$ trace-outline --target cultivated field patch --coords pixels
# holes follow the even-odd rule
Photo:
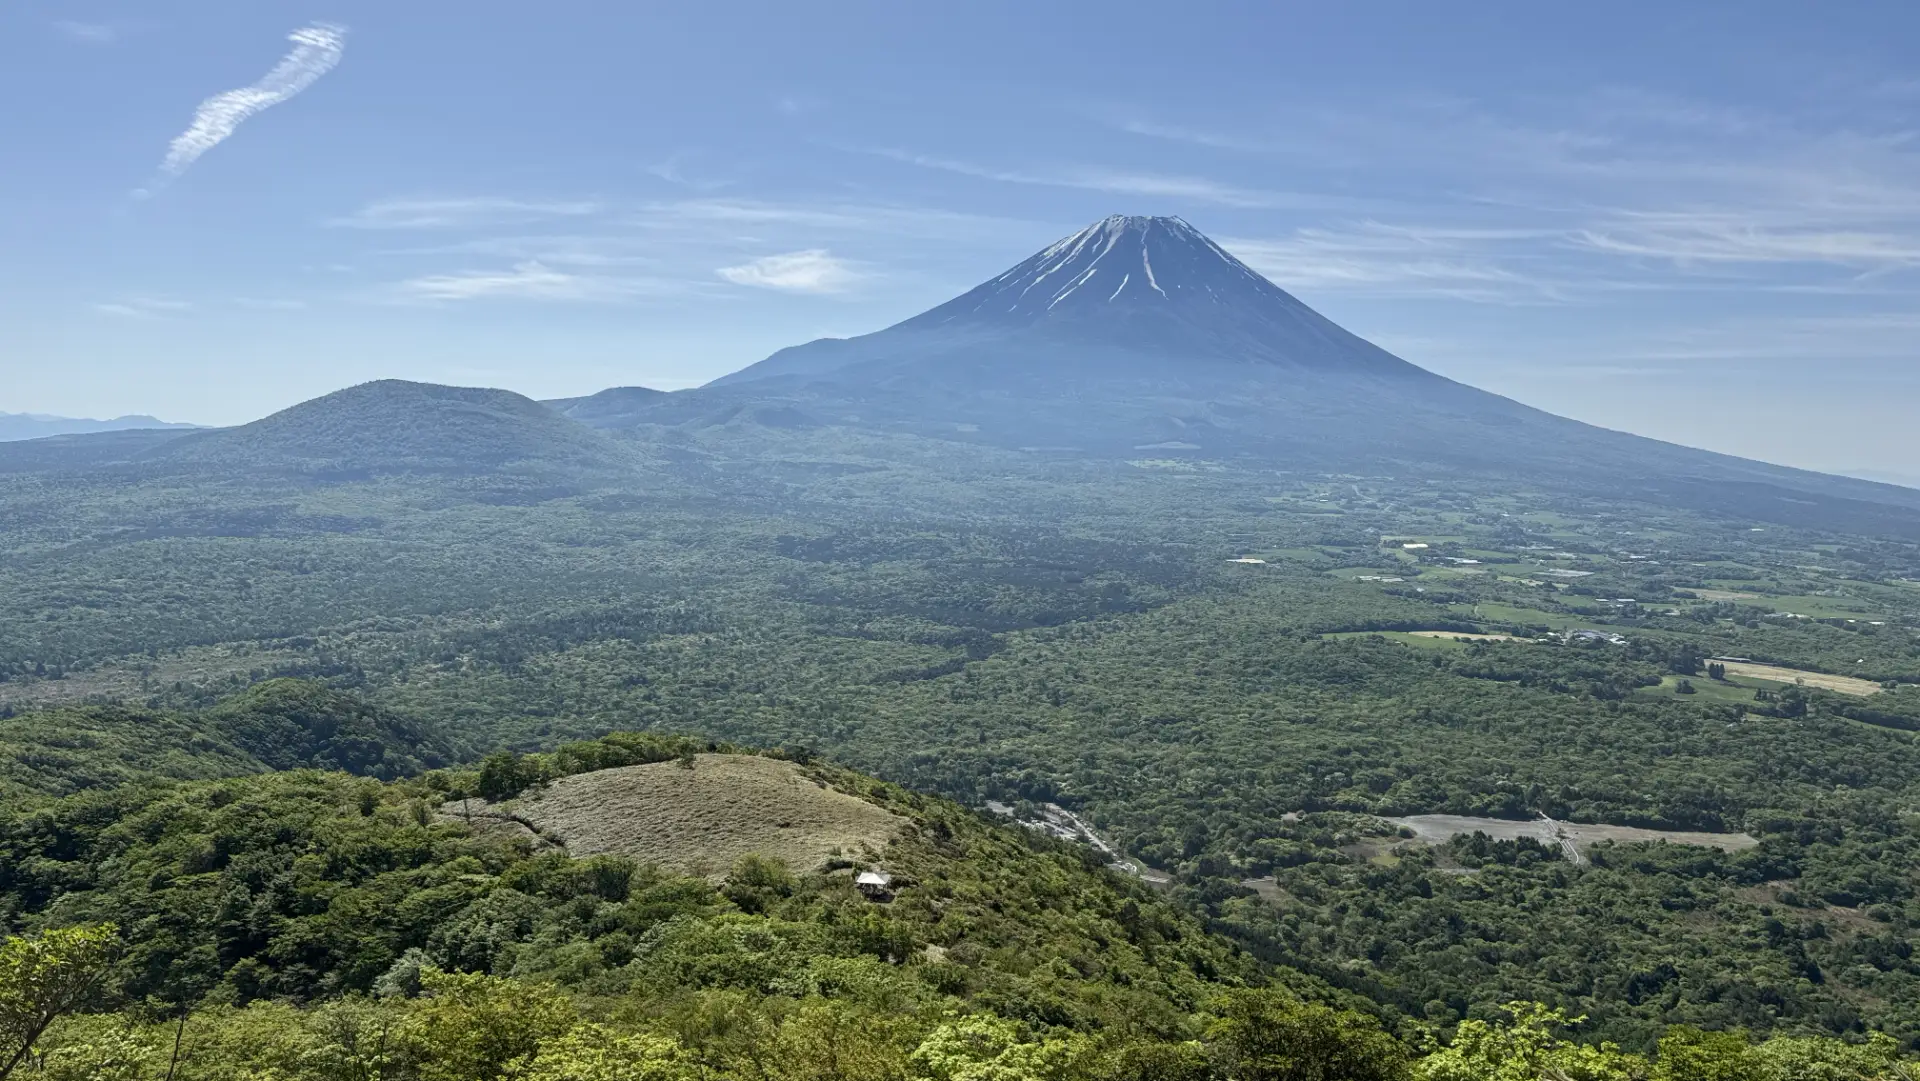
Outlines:
[[[1885,614],[1880,608],[1853,597],[1840,594],[1775,594],[1763,598],[1763,605],[1779,612],[1788,612],[1817,619],[1859,619],[1880,618]]]
[[[1667,674],[1659,685],[1638,688],[1635,693],[1642,697],[1680,696],[1696,702],[1724,702],[1738,704],[1748,704],[1755,701],[1757,686],[1714,680],[1704,677],[1685,677]],[[1679,688],[1683,680],[1694,689],[1691,695],[1683,695]]]
[[[1697,588],[1684,588],[1677,591],[1690,594],[1701,600],[1721,602],[1728,601],[1760,599],[1762,595],[1757,593],[1732,590]]]
[[[1751,662],[1723,661],[1728,677],[1739,676],[1792,685],[1797,683],[1845,694],[1864,696],[1880,693],[1883,689],[1880,684],[1867,679],[1787,668]]]

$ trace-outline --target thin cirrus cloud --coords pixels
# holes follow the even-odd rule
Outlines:
[[[92,44],[109,44],[121,38],[123,28],[117,24],[62,20],[54,22],[53,27],[65,36],[76,41]]]
[[[526,223],[555,218],[575,218],[593,215],[604,209],[599,202],[588,200],[534,200],[499,197],[467,197],[430,199],[393,199],[374,202],[352,213],[328,222],[332,226],[373,230],[419,230],[468,228]]]
[[[193,308],[190,303],[173,299],[150,297],[132,297],[112,302],[95,303],[92,307],[97,313],[123,318],[152,318],[185,312]]]
[[[1750,216],[1675,213],[1661,214],[1620,214],[1614,221],[1579,230],[1572,237],[1573,242],[1588,249],[1614,255],[1650,257],[1680,263],[1814,263],[1882,270],[1920,265],[1920,235],[1889,230],[1822,227],[1820,223],[1778,226],[1754,222]]]
[[[676,291],[677,283],[657,279],[626,277],[559,270],[536,260],[526,260],[507,270],[479,270],[421,276],[399,283],[394,292],[400,300],[416,302],[455,302],[497,300],[584,302],[614,302],[639,296],[664,294]]]
[[[849,264],[823,249],[811,249],[761,257],[740,265],[718,268],[719,277],[736,284],[795,293],[826,294],[843,292],[857,281],[859,276]]]
[[[855,151],[923,168],[1003,183],[1075,189],[1116,194],[1167,198],[1239,209],[1353,209],[1364,205],[1362,200],[1338,195],[1249,189],[1198,176],[1161,174],[1102,168],[1079,168],[1039,171],[1012,170],[983,166],[971,162],[892,149],[866,149]]]
[[[303,92],[339,63],[344,51],[346,28],[329,24],[316,24],[295,30],[289,36],[295,47],[265,76],[253,85],[212,96],[201,103],[189,128],[173,140],[159,170],[163,180],[180,176],[206,152],[232,136],[242,122]]]
[[[1892,295],[1920,264],[1920,159],[1903,118],[1862,105],[1838,131],[1819,113],[1759,111],[1617,90],[1557,102],[1551,124],[1536,115],[1489,112],[1462,102],[1384,103],[1336,112],[1304,108],[1269,117],[1258,133],[1223,132],[1156,120],[1110,119],[1115,130],[1204,148],[1294,160],[1307,177],[1333,170],[1387,181],[1371,189],[1383,202],[1360,223],[1321,222],[1235,247],[1252,263],[1286,285],[1377,296],[1434,295],[1490,303],[1591,302],[1648,288],[1748,293],[1756,289],[1861,296]],[[1433,173],[1417,191],[1391,181],[1411,159]]]
[[[1491,303],[1538,303],[1560,299],[1560,284],[1544,273],[1533,246],[1556,237],[1553,231],[1521,228],[1501,229],[1393,225],[1368,221],[1349,228],[1303,228],[1286,237],[1274,239],[1226,238],[1222,243],[1246,263],[1283,286],[1326,291],[1353,291],[1379,296],[1437,296]]]
[[[1222,150],[1229,150],[1253,153],[1266,153],[1272,145],[1259,139],[1199,129],[1135,119],[1120,122],[1117,127],[1126,133]]]

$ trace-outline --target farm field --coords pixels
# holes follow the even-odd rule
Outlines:
[[[1746,677],[1787,685],[1801,684],[1848,695],[1865,696],[1882,693],[1884,688],[1877,682],[1860,678],[1780,667],[1756,663],[1728,661],[1723,662],[1730,677]]]
[[[1796,594],[1778,594],[1766,596],[1761,603],[1778,611],[1789,612],[1818,619],[1880,619],[1886,614],[1872,604],[1851,597]]]
[[[1456,612],[1460,617],[1479,621],[1514,624],[1525,626],[1544,626],[1557,631],[1584,629],[1602,629],[1604,625],[1585,617],[1569,613],[1556,613],[1498,602],[1481,602]]]
[[[1663,677],[1660,685],[1638,688],[1635,693],[1641,697],[1672,697],[1689,698],[1699,702],[1751,703],[1756,700],[1757,687],[1728,681],[1716,681],[1703,676],[1687,677],[1668,675]],[[1695,689],[1691,695],[1681,695],[1678,690],[1683,679]],[[1765,685],[1770,688],[1781,685],[1770,682]]]
[[[1763,595],[1759,593],[1733,590],[1702,588],[1683,588],[1677,591],[1703,600],[1719,602],[1732,601],[1757,600],[1763,599]]]

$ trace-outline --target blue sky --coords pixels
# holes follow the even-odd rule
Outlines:
[[[873,330],[950,297],[1090,220],[1112,213],[1179,214],[1327,315],[1421,365],[1584,420],[1797,465],[1920,474],[1920,140],[1920,8],[1910,4],[1136,3],[712,3],[696,5],[329,0],[178,3],[15,0],[0,18],[0,410],[237,422],[356,381],[393,376],[569,396],[619,384],[693,386],[797,341]]]

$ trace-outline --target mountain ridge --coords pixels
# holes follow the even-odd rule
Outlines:
[[[632,450],[530,398],[506,390],[447,386],[390,379],[360,384],[297,404],[246,425],[191,434],[156,448],[150,459],[168,464],[351,473],[410,472],[472,473],[539,465],[612,472],[630,471],[639,464]]]
[[[35,413],[16,413],[0,412],[0,442],[20,441],[65,435],[134,430],[158,430],[185,431],[198,429],[202,426],[189,423],[163,421],[147,414],[129,414],[107,419],[77,418]]]
[[[1461,471],[1568,490],[1741,514],[1786,524],[1822,524],[1920,537],[1920,490],[1737,458],[1585,424],[1426,371],[1341,328],[1263,277],[1181,219],[1113,216],[1066,236],[943,304],[864,336],[805,342],[692,391],[616,387],[588,396],[540,402],[508,391],[383,380],[348,388],[232,429],[33,440],[0,453],[0,473],[144,464],[161,468],[236,468],[339,477],[398,472],[629,474],[662,458],[685,459],[691,432],[752,457],[795,430],[876,432],[998,448],[1127,460],[1146,449],[1295,470],[1443,476]]]

